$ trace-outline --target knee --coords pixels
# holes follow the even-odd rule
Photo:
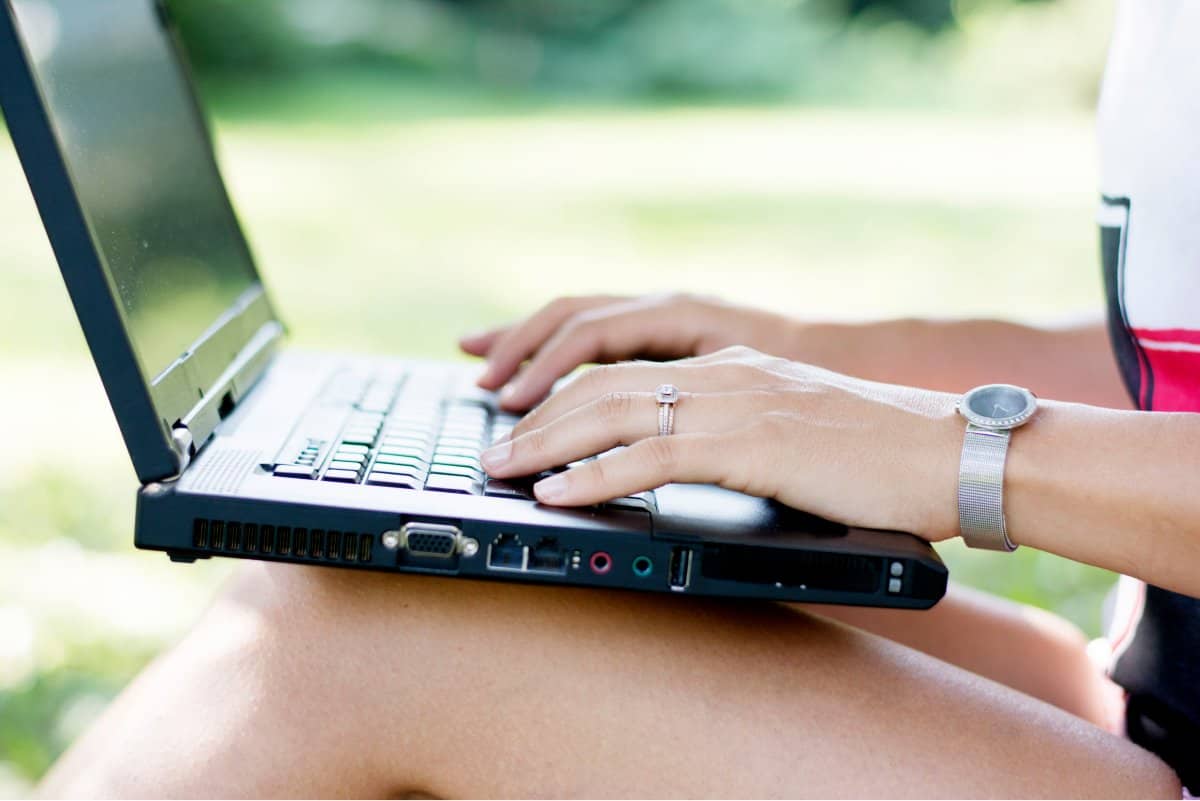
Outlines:
[[[311,639],[366,622],[375,614],[382,614],[404,603],[397,590],[395,579],[399,577],[376,573],[258,562],[250,562],[241,566],[220,594],[214,606],[215,614],[245,617],[252,621],[258,639],[267,640],[304,638]]]

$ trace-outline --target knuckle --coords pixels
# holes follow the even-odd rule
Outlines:
[[[721,451],[731,453],[733,457],[722,462],[722,473],[719,483],[723,486],[741,492],[761,497],[773,497],[776,489],[772,477],[779,473],[774,467],[774,460],[770,453],[764,453],[755,434],[756,426],[764,424],[757,420],[747,431],[722,437],[719,444]],[[768,440],[768,448],[774,450],[773,440]],[[750,435],[748,443],[746,434]]]
[[[548,437],[545,428],[535,428],[527,433],[521,439],[522,450],[531,455],[536,455],[545,453],[548,447]]]
[[[677,453],[675,445],[670,437],[653,437],[643,441],[642,448],[644,457],[658,474],[668,476],[675,472],[677,465]]]
[[[777,410],[770,410],[758,416],[752,426],[761,434],[765,435],[770,443],[777,442],[779,437],[787,433],[792,425],[791,415]]]
[[[583,388],[594,391],[598,391],[600,387],[606,385],[616,368],[614,365],[601,365],[590,368],[580,376],[579,380]]]
[[[626,392],[610,392],[601,396],[597,402],[597,412],[600,418],[608,424],[612,424],[622,420],[628,415],[632,406],[632,396]]]
[[[716,301],[715,296],[695,292],[684,291],[672,293],[668,296],[667,301],[676,305],[694,307],[706,307],[715,305]]]
[[[582,478],[598,486],[607,486],[610,478],[609,469],[604,463],[605,459],[597,459],[588,464],[581,472],[583,473]]]
[[[736,385],[744,389],[750,389],[761,387],[765,379],[763,371],[759,365],[742,360],[738,360],[734,364],[722,365],[723,369],[728,371],[730,377]]]
[[[561,325],[559,331],[560,342],[568,342],[577,343],[596,338],[602,327],[599,319],[591,312],[579,312],[574,314]]]
[[[736,362],[741,362],[752,363],[758,360],[761,354],[753,348],[743,345],[732,345],[724,348],[716,353],[721,359]]]

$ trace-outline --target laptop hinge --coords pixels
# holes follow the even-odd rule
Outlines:
[[[179,478],[190,463],[194,455],[203,448],[223,419],[229,416],[251,391],[270,363],[282,338],[284,328],[277,320],[266,321],[212,384],[204,389],[200,401],[171,426],[171,445],[177,456],[178,471],[176,475],[161,480],[167,481]]]
[[[172,429],[172,436],[171,443],[178,460],[178,472],[167,480],[174,480],[180,477],[190,464],[194,450],[194,440],[188,428],[181,424]]]

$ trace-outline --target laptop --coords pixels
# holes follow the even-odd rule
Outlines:
[[[286,349],[285,330],[257,270],[219,173],[209,134],[168,14],[153,0],[0,0],[0,104],[139,481],[134,544],[184,563],[215,556],[404,573],[696,595],[927,609],[944,595],[948,571],[928,544],[911,534],[849,528],[774,503],[710,486],[673,485],[585,509],[548,508],[535,502],[528,481],[490,481],[479,465],[480,451],[517,422],[474,385],[471,365]]]

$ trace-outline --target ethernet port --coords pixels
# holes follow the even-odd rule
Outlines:
[[[566,554],[556,538],[544,537],[538,541],[536,545],[530,549],[528,563],[528,570],[532,571],[557,574],[562,574],[566,572]]]
[[[501,534],[488,546],[487,568],[493,570],[525,571],[528,564],[528,548],[522,545],[518,536],[511,534]]]

